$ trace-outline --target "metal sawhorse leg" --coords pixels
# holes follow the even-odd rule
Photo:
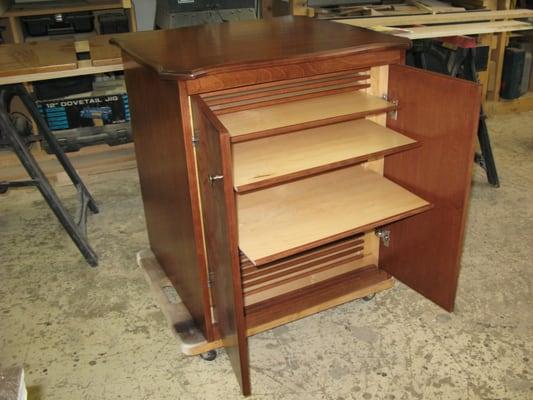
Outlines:
[[[500,186],[497,170],[494,158],[486,121],[487,116],[484,112],[483,106],[481,106],[479,123],[478,128],[478,140],[480,145],[481,153],[475,153],[475,162],[481,166],[486,172],[488,183],[495,187]],[[463,74],[465,78],[474,82],[478,82],[477,72],[475,63],[476,55],[476,47],[474,42],[471,46],[459,47],[456,51],[455,58],[452,63],[451,68],[450,75],[456,77],[459,73],[462,66],[463,68]]]
[[[86,226],[87,212],[98,213],[99,211],[95,201],[70,162],[60,147],[56,139],[48,127],[45,121],[37,109],[31,97],[25,87],[21,84],[0,86],[0,132],[14,152],[32,180],[9,182],[0,182],[0,192],[5,192],[8,188],[33,186],[37,187],[52,210],[89,264],[96,267],[98,263],[97,255],[88,243],[86,235]],[[53,188],[26,145],[25,141],[19,134],[13,124],[10,113],[10,103],[15,96],[20,99],[36,123],[40,137],[45,140],[78,191],[80,198],[80,207],[76,223],[66,210]]]

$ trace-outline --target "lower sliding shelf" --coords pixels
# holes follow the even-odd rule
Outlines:
[[[372,171],[366,169],[360,164],[254,192],[237,195],[239,247],[253,265],[259,266],[289,256],[390,223],[427,210],[431,208],[431,204],[395,183]]]

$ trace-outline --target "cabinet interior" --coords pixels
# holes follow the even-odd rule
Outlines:
[[[415,140],[386,127],[386,113],[396,110],[398,104],[385,100],[388,66],[315,76],[310,78],[281,81],[202,94],[200,100],[221,134],[228,134],[231,142],[232,179],[235,198],[243,301],[248,328],[263,325],[292,313],[303,313],[313,302],[317,305],[348,300],[368,287],[375,291],[391,277],[379,268],[379,240],[375,234],[375,229],[430,209],[432,204],[383,176],[384,157],[420,146]]]

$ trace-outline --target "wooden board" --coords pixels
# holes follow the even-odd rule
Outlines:
[[[529,30],[533,29],[533,24],[526,22],[511,20],[509,21],[500,21],[458,24],[416,27],[411,27],[407,28],[409,32],[403,32],[395,33],[395,35],[411,39],[411,40],[418,39],[444,37],[459,35],[469,35],[516,31]]]
[[[266,135],[288,131],[296,129],[300,129],[312,126],[351,119],[373,113],[383,112],[395,108],[392,104],[383,99],[371,96],[360,91],[349,92],[319,97],[298,101],[220,115],[219,119],[228,131],[234,143],[243,139],[238,136],[249,137],[255,133],[262,133]]]
[[[216,128],[205,113],[195,120],[196,128],[201,131],[199,146],[197,151],[198,163],[198,175],[201,200],[206,253],[209,270],[213,275],[211,286],[214,302],[215,313],[221,338],[244,395],[249,395],[251,390],[249,365],[248,344],[246,333],[238,251],[235,201],[231,176],[231,145],[228,133],[219,134]],[[212,176],[219,176],[218,180],[213,181]]]
[[[34,16],[46,14],[66,13],[73,12],[91,11],[111,9],[131,8],[131,0],[73,0],[69,1],[63,0],[61,1],[57,1],[41,3],[24,4],[14,5],[5,12],[4,16],[14,17],[27,16]]]
[[[336,22],[354,26],[364,27],[383,26],[429,25],[434,24],[465,22],[485,21],[522,18],[533,18],[533,10],[521,9],[509,10],[465,12],[442,14],[409,15],[365,18],[338,19],[334,21]]]
[[[179,342],[180,351],[186,355],[197,355],[215,348],[207,342],[203,334],[196,326],[188,310],[179,297],[172,284],[162,269],[154,255],[150,250],[145,250],[137,253],[137,263],[144,273],[146,279],[149,284],[154,300],[157,304],[164,315],[168,325],[174,335]],[[220,342],[218,347],[223,346]]]
[[[379,175],[360,166],[352,166],[301,180],[250,193],[237,195],[237,202],[239,229],[239,247],[254,264],[259,265],[364,231],[389,222],[395,221],[431,208],[429,203]]]
[[[13,75],[32,74],[70,70],[75,70],[77,67],[77,63],[75,47],[73,41],[63,40],[50,41],[45,44],[41,43],[15,44],[6,44],[0,45],[0,77],[5,77]],[[1,82],[3,84],[8,82]]]
[[[416,146],[415,141],[366,119],[360,119],[261,139],[234,144],[233,148],[234,170],[234,184],[237,191],[242,192],[263,187],[308,175],[358,163],[373,157],[389,154]]]
[[[111,37],[115,37],[119,35],[99,35],[93,37],[89,39],[89,49],[93,66],[101,66],[122,64],[122,58],[120,49],[115,46],[110,44],[109,41]]]
[[[400,107],[396,119],[388,118],[388,126],[422,142],[421,147],[385,158],[385,172],[386,177],[423,196],[436,206],[430,211],[390,225],[390,247],[381,246],[379,265],[398,279],[447,310],[453,310],[457,284],[473,162],[474,148],[480,109],[481,86],[471,82],[400,65],[391,65],[389,75],[389,97],[399,100]]]

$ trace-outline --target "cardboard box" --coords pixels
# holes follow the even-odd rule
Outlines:
[[[44,117],[50,128],[53,131],[86,127],[93,127],[116,124],[122,124],[130,121],[130,116],[127,92],[118,93],[88,96],[84,97],[71,97],[67,98],[42,101],[37,102],[39,110]]]

